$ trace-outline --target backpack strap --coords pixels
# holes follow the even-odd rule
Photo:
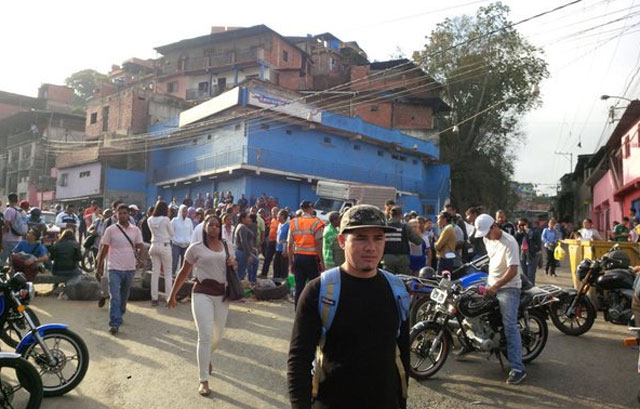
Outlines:
[[[316,356],[313,364],[312,391],[312,397],[317,399],[319,388],[319,383],[325,379],[325,375],[323,367],[323,354],[322,350],[326,339],[326,335],[331,326],[333,320],[337,309],[340,293],[340,267],[335,267],[320,274],[320,289],[318,301],[318,309],[322,324],[322,331],[320,340],[316,350]]]
[[[411,299],[409,294],[403,281],[393,274],[385,270],[380,270],[387,280],[391,288],[397,308],[399,321],[396,338],[400,338],[400,331],[403,322],[407,320],[410,308],[410,303]],[[402,361],[399,347],[396,342],[396,348],[395,361],[401,383],[402,395],[406,399],[408,395],[408,385],[406,377],[406,372]]]
[[[340,291],[340,271],[339,267],[335,267],[321,274],[320,279],[320,289],[318,303],[319,312],[322,323],[322,332],[320,342],[320,347],[323,347],[326,335],[332,324],[338,306]]]

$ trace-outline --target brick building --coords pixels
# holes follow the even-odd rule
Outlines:
[[[48,203],[54,200],[55,186],[55,158],[58,152],[68,149],[73,150],[84,140],[84,116],[70,112],[70,104],[73,98],[73,90],[67,87],[44,83],[39,89],[38,98],[12,95],[12,104],[3,104],[5,116],[0,119],[0,193],[2,197],[13,192],[17,193],[21,199],[28,199],[32,205],[42,205],[44,201]],[[8,93],[2,93],[3,97]]]

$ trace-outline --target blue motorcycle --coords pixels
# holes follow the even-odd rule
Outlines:
[[[422,272],[419,277],[404,275],[397,275],[403,281],[412,297],[410,309],[410,327],[421,321],[428,320],[433,311],[435,304],[430,298],[430,294],[433,289],[438,287],[439,283],[443,276],[436,274],[431,268],[425,268],[426,274]],[[462,265],[451,272],[443,272],[450,275],[451,280],[460,280],[464,289],[477,285],[486,284],[488,275],[483,269],[487,267],[489,262],[489,257],[485,255]]]
[[[41,378],[44,397],[58,396],[63,395],[75,388],[82,380],[86,374],[89,363],[89,353],[86,345],[80,336],[68,329],[67,324],[50,324],[38,325],[27,311],[22,298],[29,300],[35,295],[34,286],[29,286],[25,276],[21,273],[15,273],[9,278],[0,278],[0,317],[4,314],[7,309],[16,313],[15,321],[19,319],[26,323],[26,333],[16,347],[15,352],[31,363],[37,370]]]

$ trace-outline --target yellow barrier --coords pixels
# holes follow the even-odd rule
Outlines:
[[[567,239],[561,241],[568,246],[571,270],[573,283],[575,288],[579,288],[580,282],[576,274],[577,267],[580,262],[585,259],[596,259],[608,252],[615,244],[619,245],[621,251],[624,251],[629,257],[631,266],[640,265],[640,248],[638,244],[639,243],[606,241],[596,241]]]

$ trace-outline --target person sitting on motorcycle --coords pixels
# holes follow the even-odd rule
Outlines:
[[[41,210],[35,206],[31,210],[27,219],[28,228],[31,229],[38,230],[42,236],[47,230],[47,225],[41,217]]]
[[[47,250],[40,242],[41,235],[39,231],[34,229],[30,229],[24,239],[19,242],[11,252],[15,255],[21,253],[28,255],[32,255],[34,257],[25,257],[24,261],[22,261],[23,266],[20,266],[20,268],[24,267],[26,269],[35,271],[31,272],[24,271],[25,274],[36,274],[37,265],[45,262],[49,259]],[[14,267],[17,267],[16,263],[14,258]]]
[[[476,237],[484,237],[484,243],[490,260],[489,265],[489,274],[487,282],[486,295],[498,298],[507,345],[507,354],[511,369],[506,384],[518,384],[526,378],[525,368],[522,359],[522,343],[519,329],[518,318],[522,283],[518,268],[520,264],[519,249],[518,244],[515,238],[501,229],[492,217],[486,214],[482,214],[475,219],[475,226],[477,233]]]
[[[60,235],[57,241],[51,248],[51,257],[53,261],[53,266],[52,275],[70,278],[82,274],[77,264],[81,261],[82,257],[79,244],[75,239],[75,235],[73,229],[65,229]]]

